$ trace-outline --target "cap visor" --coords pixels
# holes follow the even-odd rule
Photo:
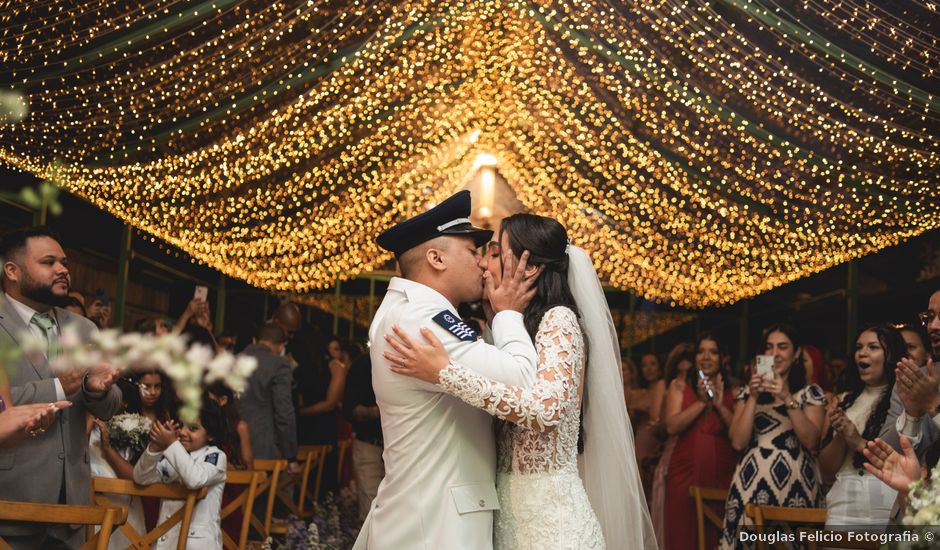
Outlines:
[[[447,229],[441,232],[442,235],[466,236],[473,238],[476,246],[479,247],[489,242],[494,232],[490,230],[475,227],[471,225],[465,225]]]

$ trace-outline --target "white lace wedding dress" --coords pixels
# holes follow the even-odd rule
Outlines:
[[[440,385],[450,394],[504,421],[499,428],[497,487],[500,506],[495,519],[495,549],[601,549],[605,547],[603,535],[578,472],[578,443],[585,355],[584,337],[576,315],[567,307],[554,307],[541,320],[535,343],[539,358],[536,383],[529,389],[513,387],[491,380],[452,362],[440,374]]]

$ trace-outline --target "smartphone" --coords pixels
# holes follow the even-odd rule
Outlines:
[[[195,287],[194,298],[202,301],[207,301],[208,293],[208,286],[198,285]]]
[[[710,385],[709,381],[705,375],[702,370],[697,370],[699,378],[703,381],[706,389],[706,393],[709,399],[714,399],[715,395]]]
[[[774,361],[774,356],[770,355],[758,355],[756,358],[756,373],[761,375],[764,379],[770,380],[774,380],[774,373],[773,369]]]

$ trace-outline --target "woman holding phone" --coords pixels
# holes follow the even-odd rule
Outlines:
[[[666,399],[665,426],[668,434],[677,438],[669,461],[666,485],[665,517],[669,518],[669,523],[681,527],[665,531],[665,548],[671,550],[692,550],[696,548],[695,513],[694,506],[688,492],[690,486],[726,488],[730,482],[735,456],[728,437],[728,430],[732,417],[732,397],[728,387],[728,378],[722,370],[721,361],[722,348],[714,335],[706,333],[698,337],[695,343],[694,366],[686,371],[686,383],[670,385]],[[706,526],[706,548],[714,548],[718,542],[719,532]],[[714,512],[721,514],[720,506]]]
[[[825,415],[826,397],[818,385],[807,383],[802,351],[802,341],[794,327],[778,323],[765,329],[760,349],[764,357],[759,357],[747,386],[742,388],[735,397],[734,416],[730,428],[731,443],[736,451],[746,451],[737,466],[726,503],[725,517],[720,549],[731,549],[737,546],[739,529],[752,521],[744,515],[745,504],[752,503],[793,508],[822,506],[822,497],[818,464],[814,455],[818,449]]]

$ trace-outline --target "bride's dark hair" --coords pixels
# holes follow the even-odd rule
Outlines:
[[[518,213],[503,219],[500,228],[499,238],[502,243],[503,233],[507,233],[509,246],[516,257],[520,257],[525,250],[529,251],[528,265],[545,266],[536,282],[537,292],[523,313],[525,326],[530,336],[534,341],[542,317],[550,309],[557,306],[565,306],[579,315],[568,281],[568,269],[569,259],[567,254],[568,238],[565,228],[557,221],[551,218],[525,213]]]

